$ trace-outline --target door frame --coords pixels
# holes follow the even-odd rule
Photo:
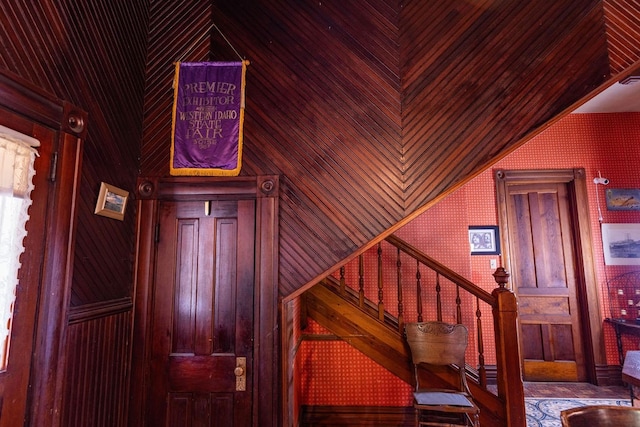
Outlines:
[[[513,271],[511,265],[507,203],[508,186],[513,185],[553,183],[554,184],[567,184],[571,217],[574,225],[572,238],[575,251],[576,296],[579,307],[579,315],[587,380],[592,383],[601,385],[610,384],[611,380],[607,372],[600,303],[600,290],[597,283],[592,238],[592,231],[587,194],[585,171],[583,168],[569,169],[537,170],[494,170],[496,186],[496,198],[501,239],[503,264],[508,271]]]
[[[27,425],[58,426],[62,409],[61,389],[64,378],[66,327],[66,320],[73,267],[73,254],[76,218],[76,201],[78,197],[81,171],[83,143],[87,130],[88,114],[79,107],[58,98],[9,71],[0,69],[0,109],[20,116],[32,124],[32,129],[22,131],[41,140],[40,151],[46,150],[52,159],[51,164],[44,164],[38,172],[46,176],[33,179],[47,182],[47,196],[44,216],[45,228],[44,241],[37,242],[37,247],[44,255],[43,262],[39,264],[40,257],[27,257],[31,242],[28,234],[25,239],[26,251],[21,257],[21,275],[29,270],[28,282],[20,286],[34,288],[27,303],[28,316],[34,318],[33,339],[21,362],[22,374],[29,380],[24,402],[15,402],[10,410],[2,411],[1,425],[20,425],[26,419]],[[27,221],[27,229],[34,226]],[[35,259],[38,265],[29,265]]]
[[[155,264],[155,245],[159,202],[163,200],[171,201],[240,199],[256,199],[256,252],[254,308],[253,389],[252,417],[254,426],[277,427],[280,423],[280,390],[278,376],[280,354],[278,324],[278,214],[279,179],[275,174],[266,176],[209,178],[205,177],[139,178],[137,190],[138,205],[134,289],[134,311],[132,356],[131,397],[129,425],[146,426],[145,409],[147,405],[147,393],[149,374],[149,360],[151,345],[151,309]]]

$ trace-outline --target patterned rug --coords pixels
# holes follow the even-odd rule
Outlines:
[[[560,412],[563,410],[581,406],[594,405],[607,405],[630,406],[630,400],[626,399],[593,399],[573,398],[569,399],[549,398],[525,398],[525,402],[527,423],[527,427],[561,427],[560,416]]]

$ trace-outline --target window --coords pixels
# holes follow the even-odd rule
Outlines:
[[[6,370],[7,364],[12,322],[12,316],[18,282],[18,273],[20,266],[20,256],[24,251],[23,240],[26,235],[26,223],[29,217],[28,210],[31,203],[30,195],[33,188],[34,163],[37,152],[33,147],[39,146],[39,142],[35,139],[19,133],[0,125],[0,370]]]

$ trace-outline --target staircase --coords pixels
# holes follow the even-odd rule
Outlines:
[[[453,283],[456,288],[458,305],[460,291],[472,293],[478,301],[477,325],[477,330],[482,331],[480,316],[480,297],[492,307],[495,329],[497,385],[492,388],[497,390],[497,395],[488,388],[486,382],[486,367],[467,368],[469,386],[476,402],[481,407],[481,426],[496,426],[525,427],[524,398],[519,363],[505,364],[504,360],[519,360],[515,320],[515,303],[515,296],[505,288],[506,278],[499,276],[495,280],[505,280],[491,295],[396,237],[390,236],[387,241],[406,256],[436,272],[438,316],[441,316],[441,280]],[[374,302],[362,296],[363,292],[345,285],[345,280],[329,276],[305,293],[305,307],[307,315],[337,336],[357,349],[407,383],[414,384],[414,379],[409,350],[403,336],[402,312],[398,313],[400,319],[383,309],[384,301]],[[455,382],[455,376],[446,372],[429,372],[426,368],[419,374],[436,387],[451,387]],[[477,344],[482,362],[484,345],[480,331]],[[388,291],[388,284],[380,284],[380,296],[384,287]],[[418,272],[418,292],[420,292],[420,276]],[[381,279],[382,274],[376,276]]]
[[[382,322],[378,322],[372,314],[360,309],[346,298],[340,295],[331,283],[332,279],[328,278],[306,292],[306,306],[308,315],[313,319],[346,342],[386,368],[407,383],[411,383],[413,379],[413,371],[409,361],[408,348],[398,333],[397,328]]]

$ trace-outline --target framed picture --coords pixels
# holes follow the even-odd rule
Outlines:
[[[640,224],[612,224],[602,224],[602,236],[605,265],[640,265]]]
[[[469,226],[468,235],[471,255],[500,255],[500,244],[498,226]]]
[[[94,213],[99,215],[123,221],[125,212],[128,197],[128,192],[112,185],[102,182],[100,188],[99,194]]]
[[[640,210],[640,189],[612,189],[614,188],[605,190],[607,210]]]

